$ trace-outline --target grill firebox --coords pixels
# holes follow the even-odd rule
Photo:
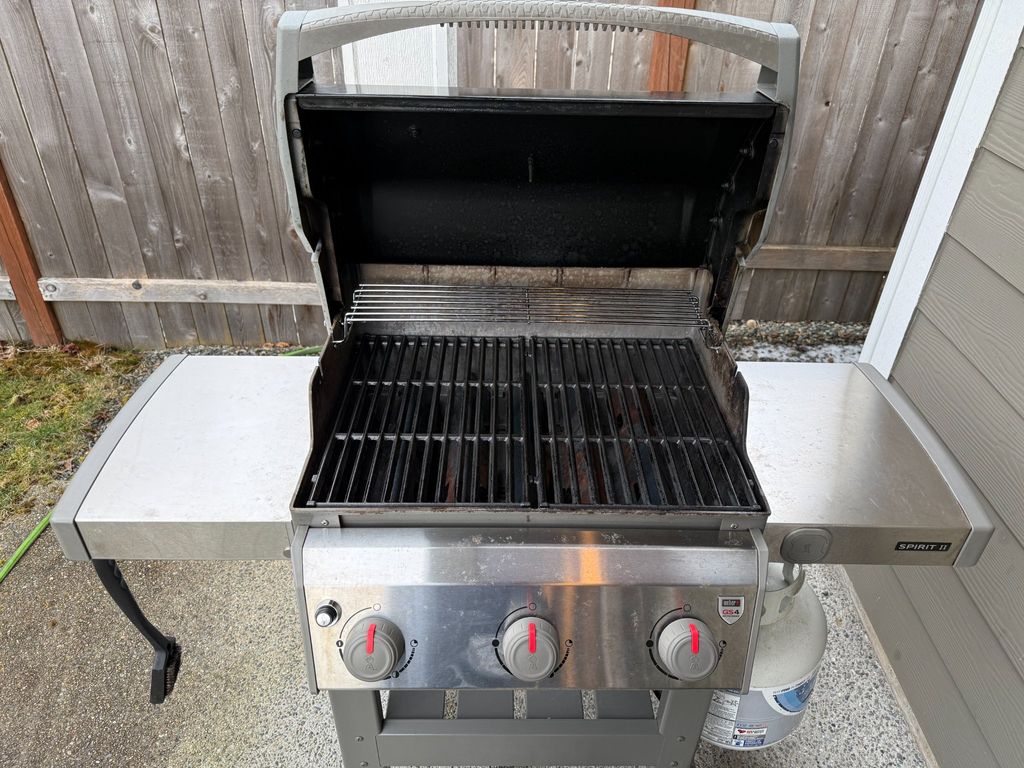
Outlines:
[[[349,340],[354,344],[330,441],[324,453],[308,502],[312,506],[342,507],[375,505],[488,506],[691,509],[748,512],[761,510],[754,479],[723,421],[689,338],[579,338],[385,335],[368,333]]]

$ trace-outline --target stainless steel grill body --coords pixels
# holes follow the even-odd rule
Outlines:
[[[727,350],[716,342],[696,295],[688,291],[391,285],[359,287],[313,381],[314,442],[293,511],[298,524],[313,525],[299,545],[303,611],[308,618],[311,679],[318,688],[594,688],[613,689],[745,687],[768,559],[760,532],[768,511],[742,446],[747,391]],[[518,619],[532,616],[550,623],[560,635],[558,668],[531,682],[510,670],[496,646]],[[713,672],[695,681],[673,675],[658,656],[656,641],[668,622],[700,616],[719,657]],[[364,650],[368,641],[352,633],[369,623],[404,638],[403,651],[384,677],[353,674],[346,660],[346,645]],[[737,622],[720,613],[722,599],[745,606]]]
[[[748,392],[717,326],[726,315],[739,258],[754,245],[785,157],[798,57],[796,41],[785,27],[694,12],[622,6],[631,26],[684,35],[749,56],[766,66],[759,94],[699,96],[662,94],[627,97],[449,89],[401,93],[300,83],[292,66],[279,68],[284,167],[294,169],[293,221],[312,248],[330,334],[311,384],[311,450],[292,505],[294,564],[312,686],[330,690],[346,762],[374,765],[409,753],[384,743],[437,744],[430,762],[536,764],[646,760],[670,766],[692,747],[710,688],[748,686],[768,556],[761,533],[769,512],[744,449]],[[278,56],[300,58],[364,36],[419,25],[422,16],[450,22],[623,24],[617,5],[553,2],[414,3],[282,18]],[[508,688],[664,691],[656,722],[645,692],[626,709],[605,705],[603,719],[571,729],[553,721],[540,731],[513,719],[453,725],[446,741],[432,722],[398,724],[437,688],[508,694]],[[375,700],[358,698],[366,689],[394,689],[386,723]],[[352,735],[365,727],[382,751],[367,752]],[[626,740],[592,750],[612,729]]]

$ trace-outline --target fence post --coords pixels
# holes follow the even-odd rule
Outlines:
[[[38,285],[40,275],[35,257],[2,163],[0,163],[0,260],[10,279],[16,300],[28,328],[32,342],[39,346],[51,346],[61,343],[62,337],[60,326],[53,309],[42,297]]]

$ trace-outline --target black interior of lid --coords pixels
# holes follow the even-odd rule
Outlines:
[[[681,95],[635,99],[538,97],[520,94],[368,95],[337,90],[300,94],[297,98],[309,184],[319,214],[310,225],[313,229],[331,227],[327,244],[344,280],[347,264],[390,263],[573,267],[706,267],[713,270],[719,290],[727,285],[742,221],[767,203],[780,138],[776,133],[781,107],[758,95],[697,99]]]

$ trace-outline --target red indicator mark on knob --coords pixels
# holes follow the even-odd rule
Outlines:
[[[374,623],[370,623],[367,633],[366,646],[366,653],[371,656],[374,652],[374,642],[377,625]]]
[[[699,652],[699,633],[695,624],[689,623],[689,628],[691,635],[691,650],[692,654],[697,655]]]
[[[537,649],[537,631],[536,624],[531,622],[529,625],[529,654],[535,654]]]

